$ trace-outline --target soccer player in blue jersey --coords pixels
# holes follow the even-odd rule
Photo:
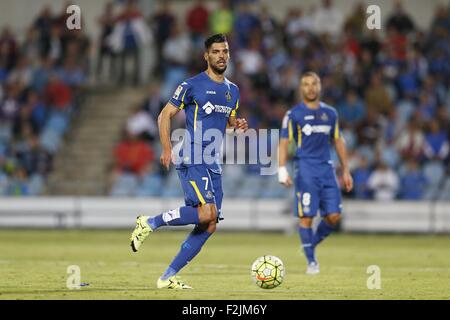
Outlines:
[[[175,275],[199,253],[202,247],[208,239],[216,230],[216,223],[222,219],[221,206],[223,195],[221,181],[221,170],[215,148],[207,149],[211,142],[204,138],[202,132],[219,132],[221,139],[224,135],[226,128],[231,127],[245,132],[248,128],[247,120],[236,118],[236,112],[239,106],[239,89],[235,84],[226,79],[224,75],[230,55],[228,43],[224,35],[219,34],[209,37],[205,42],[205,50],[204,57],[207,63],[207,70],[182,82],[175,91],[173,96],[161,112],[158,119],[160,138],[163,150],[160,160],[163,166],[168,170],[173,159],[170,129],[171,118],[181,110],[186,112],[186,130],[183,142],[183,147],[176,168],[185,196],[185,206],[165,212],[155,216],[141,216],[137,218],[136,226],[131,236],[131,247],[134,252],[138,251],[143,242],[148,236],[152,232],[163,226],[195,225],[193,230],[182,244],[180,250],[169,266],[157,281],[157,288],[182,289],[192,289]]]
[[[334,108],[320,101],[321,82],[319,76],[313,72],[308,72],[301,76],[300,87],[302,102],[288,111],[283,119],[279,149],[279,169],[278,174],[279,182],[286,186],[292,185],[292,180],[286,167],[289,143],[294,140],[297,146],[294,159],[295,215],[300,218],[298,230],[307,260],[307,274],[319,274],[319,265],[315,256],[315,248],[325,238],[334,231],[340,219],[341,209],[341,195],[330,153],[331,146],[333,142],[342,167],[342,178],[345,190],[350,191],[353,187],[353,181],[348,167],[347,152],[344,140],[340,133],[337,113]],[[319,209],[322,219],[316,231],[312,230],[313,219],[316,215]]]

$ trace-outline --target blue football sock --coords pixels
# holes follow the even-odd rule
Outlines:
[[[322,219],[322,220],[319,224],[313,238],[312,244],[314,247],[318,244],[335,230],[336,229],[332,226],[331,226]]]
[[[161,226],[166,225],[175,226],[193,224],[198,224],[199,222],[198,211],[196,207],[189,206],[185,206],[169,211],[148,219],[148,222],[152,229],[155,230]]]
[[[314,248],[312,244],[313,234],[312,228],[307,228],[299,226],[298,229],[304,252],[308,262],[308,264],[312,262],[316,262],[314,250]]]
[[[202,247],[207,240],[211,235],[209,232],[200,230],[196,228],[191,232],[187,238],[182,244],[180,250],[160,279],[164,280],[176,274],[199,253]]]

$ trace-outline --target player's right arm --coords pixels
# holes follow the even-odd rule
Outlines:
[[[292,180],[289,174],[286,166],[288,157],[288,152],[289,144],[292,139],[292,120],[290,116],[290,111],[288,111],[283,119],[281,131],[281,136],[278,148],[278,159],[279,163],[278,174],[278,179],[280,183],[287,187],[292,186]]]
[[[172,159],[172,145],[170,137],[171,127],[171,118],[181,110],[172,104],[173,103],[168,102],[161,112],[158,117],[158,124],[161,144],[163,149],[160,159],[161,164],[169,171],[170,164]]]
[[[187,81],[183,81],[177,88],[174,93],[172,97],[163,109],[160,114],[158,118],[158,124],[161,144],[162,146],[162,154],[160,158],[161,164],[168,170],[169,170],[171,159],[172,161],[172,146],[170,137],[171,129],[171,118],[191,102],[191,95],[190,91],[191,86]]]

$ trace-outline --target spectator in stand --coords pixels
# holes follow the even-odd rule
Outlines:
[[[139,106],[134,106],[132,109],[132,115],[128,118],[126,128],[127,132],[133,136],[139,137],[143,139],[152,141],[159,136],[158,133],[158,128],[155,119],[153,118],[145,111]]]
[[[358,125],[366,116],[366,110],[363,102],[358,96],[356,90],[351,89],[346,92],[345,99],[338,107],[339,114],[340,116],[340,120],[345,123],[350,124],[354,126]]]
[[[424,155],[427,160],[444,160],[449,156],[450,147],[448,137],[446,131],[440,127],[439,121],[436,119],[430,120],[428,132],[425,136]]]
[[[50,41],[51,31],[53,23],[53,19],[51,9],[51,7],[47,5],[48,6],[44,6],[41,12],[32,25],[30,29],[34,29],[38,31],[39,35],[40,51],[41,57],[46,56],[45,45]]]
[[[131,56],[133,63],[132,82],[136,87],[140,82],[140,73],[141,69],[140,62],[140,56],[142,48],[148,44],[151,39],[151,35],[144,18],[139,10],[136,6],[135,0],[128,0],[122,13],[118,16],[112,33],[109,38],[109,44],[115,53],[118,53],[120,57],[120,66],[119,83],[123,85],[126,81],[126,62]]]
[[[52,156],[40,146],[39,137],[36,135],[31,135],[22,147],[16,154],[18,160],[20,164],[25,170],[28,176],[35,174],[39,174],[43,176],[47,175],[51,171],[52,165]]]
[[[154,34],[156,43],[157,59],[156,64],[156,69],[155,71],[157,75],[161,74],[163,70],[161,69],[163,58],[163,48],[167,39],[168,39],[173,26],[176,22],[176,19],[170,7],[170,1],[160,1],[160,7],[156,13],[156,14],[150,17],[150,23],[153,27]]]
[[[379,72],[375,72],[371,77],[370,84],[367,88],[365,92],[365,103],[368,109],[374,109],[377,113],[387,116],[394,108],[394,106],[391,98],[382,81],[382,76]]]
[[[108,37],[112,34],[114,27],[115,19],[113,11],[114,9],[114,2],[106,2],[103,13],[98,20],[98,23],[101,29],[101,33],[99,41],[100,45],[98,52],[97,67],[96,74],[98,79],[103,72],[104,59],[107,58],[109,61],[109,70],[108,74],[109,78],[115,78],[115,54],[111,48],[108,42]]]
[[[204,0],[196,0],[194,5],[188,11],[186,17],[186,24],[191,34],[192,40],[196,47],[202,47],[202,39],[208,30],[208,26],[209,12],[208,8],[204,5]]]
[[[366,8],[362,2],[359,2],[354,8],[354,9],[347,17],[344,22],[344,30],[348,30],[352,35],[356,37],[356,39],[362,39],[364,32],[366,29],[366,18],[367,20]]]
[[[257,15],[253,13],[249,3],[247,2],[242,2],[238,5],[238,9],[234,21],[234,25],[233,29],[234,33],[235,44],[238,48],[242,48],[246,47],[248,43],[252,41],[253,39],[252,35],[260,32],[260,22]]]
[[[316,12],[314,18],[314,27],[313,31],[319,35],[324,33],[328,34],[332,36],[338,36],[342,29],[343,21],[343,15],[341,11],[333,5],[332,0],[322,0],[322,6]]]
[[[151,82],[148,87],[147,95],[142,104],[142,109],[149,113],[149,114],[153,119],[157,119],[166,102],[161,99],[161,84],[157,82]]]
[[[420,124],[415,120],[411,120],[408,124],[406,130],[402,130],[399,135],[396,141],[396,146],[400,153],[403,158],[409,158],[420,159],[423,154],[423,150],[425,141],[425,137],[420,127]]]
[[[354,180],[354,197],[358,199],[368,199],[371,197],[371,193],[368,187],[369,178],[371,174],[371,170],[369,166],[367,158],[363,157],[359,157],[359,162],[357,168],[353,171],[352,175]]]
[[[27,95],[26,103],[22,106],[22,110],[26,115],[26,120],[30,123],[32,130],[35,134],[39,134],[43,129],[46,123],[47,115],[47,109],[40,96],[36,91],[30,90]]]
[[[45,98],[46,104],[53,110],[63,111],[67,111],[71,109],[72,96],[72,92],[69,86],[60,80],[56,74],[50,74],[49,81],[46,87],[45,92]]]
[[[8,185],[7,195],[12,196],[28,196],[30,195],[30,191],[27,182],[27,177],[26,170],[22,167],[18,167],[16,168],[15,169],[14,174]]]
[[[144,174],[146,168],[148,164],[154,160],[154,152],[150,145],[146,143],[137,137],[129,133],[126,133],[126,138],[115,147],[114,151],[115,167],[115,171],[119,173],[122,172],[129,172],[138,175]]]
[[[423,197],[427,182],[426,178],[418,166],[417,161],[413,159],[409,159],[406,164],[406,172],[402,175],[400,185],[400,199],[407,200],[421,200]]]
[[[66,58],[64,62],[62,67],[60,67],[56,72],[58,77],[61,81],[72,89],[72,91],[76,93],[83,88],[83,85],[86,81],[84,72],[74,58]]]
[[[18,53],[17,43],[9,27],[4,27],[0,35],[0,64],[4,66],[8,71],[12,69],[15,64]]]
[[[386,24],[387,28],[394,28],[399,32],[403,34],[407,34],[411,32],[415,29],[414,23],[410,16],[406,13],[401,0],[396,0],[394,3],[394,11],[392,15],[388,18]]]
[[[384,163],[380,162],[375,169],[371,174],[368,181],[368,188],[373,192],[375,200],[384,201],[394,200],[396,198],[399,186],[399,179],[396,173]]]
[[[229,0],[221,0],[218,8],[212,11],[211,15],[209,17],[209,23],[210,29],[212,34],[217,34],[222,33],[220,34],[228,35],[232,32],[233,28],[234,20],[234,14],[230,7]]]
[[[367,109],[367,116],[360,124],[356,126],[356,131],[358,136],[358,140],[359,144],[373,147],[376,143],[382,132],[381,130],[380,117],[376,111],[372,109]]]

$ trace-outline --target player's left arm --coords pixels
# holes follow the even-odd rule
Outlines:
[[[237,118],[236,115],[237,111],[239,107],[239,98],[236,102],[236,107],[232,110],[227,122],[227,128],[234,128],[236,132],[236,130],[241,130],[245,133],[248,129],[248,124],[245,118]]]
[[[345,191],[350,192],[353,188],[353,179],[350,172],[348,164],[348,154],[345,140],[343,136],[339,132],[338,120],[336,120],[336,125],[334,132],[334,141],[336,152],[339,158],[341,164],[342,172],[342,177],[344,185]]]

